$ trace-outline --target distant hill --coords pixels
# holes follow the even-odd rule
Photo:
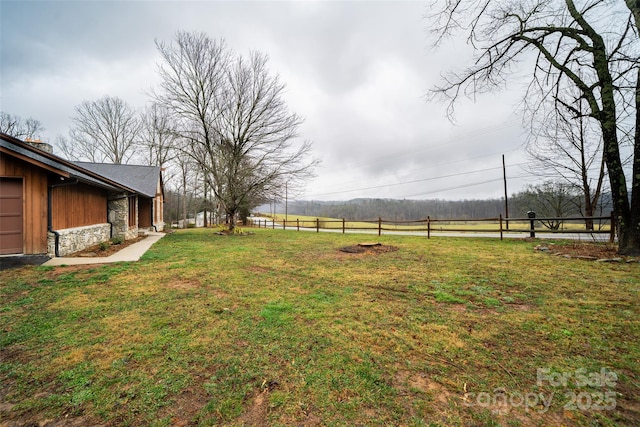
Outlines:
[[[437,199],[423,200],[406,200],[390,199],[359,198],[346,201],[288,201],[288,215],[298,215],[324,217],[343,218],[354,220],[374,220],[380,217],[384,219],[399,221],[424,219],[428,216],[432,218],[451,219],[473,219],[498,217],[500,214],[505,215],[505,209],[504,198],[488,199],[475,199],[454,201]],[[527,211],[531,209],[519,194],[514,194],[509,200],[509,216],[513,218],[518,217],[526,217]],[[602,209],[595,215],[609,215],[611,210],[610,195],[605,193],[602,197]],[[270,213],[274,206],[264,205],[255,209],[254,212]],[[285,209],[284,204],[277,204],[276,213],[284,214]],[[578,207],[570,215],[579,215]]]
[[[500,199],[451,201],[438,199],[430,200],[409,200],[360,198],[347,201],[288,201],[288,214],[297,215],[342,218],[354,220],[373,220],[381,217],[385,219],[402,221],[424,219],[428,216],[432,217],[469,219],[473,218],[496,217],[504,210],[504,201]],[[269,213],[273,206],[265,205],[255,209],[259,212]],[[284,213],[284,205],[277,205],[276,213]]]

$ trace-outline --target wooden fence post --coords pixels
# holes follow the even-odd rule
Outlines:
[[[500,236],[500,240],[503,240],[503,221],[502,214],[500,214],[499,217],[499,222]]]
[[[275,217],[276,219],[275,214],[273,218],[272,216],[272,229],[275,229]]]
[[[381,217],[379,217],[378,224],[378,236],[381,236],[381,226],[382,222]]]
[[[342,232],[344,235],[345,231],[345,218],[342,218]]]
[[[319,218],[316,218],[316,230],[318,234],[319,232],[320,226],[320,222]]]
[[[300,231],[299,218],[296,218],[297,231]]]
[[[430,239],[430,216],[428,216],[427,219],[427,238]]]

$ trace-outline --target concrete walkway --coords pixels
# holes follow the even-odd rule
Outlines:
[[[166,234],[162,233],[151,232],[146,238],[137,243],[131,245],[108,257],[59,257],[53,258],[41,265],[48,266],[73,265],[100,264],[109,263],[138,261],[145,252],[156,242]]]

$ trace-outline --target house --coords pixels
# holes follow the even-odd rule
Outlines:
[[[164,227],[162,208],[164,197],[161,172],[159,167],[126,165],[108,165],[89,163],[71,162],[53,154],[49,145],[36,142],[28,142],[0,133],[0,255],[19,254],[47,254],[51,256],[64,256],[116,237],[126,239],[135,238],[142,229],[161,231]]]
[[[196,214],[195,222],[195,226],[199,228],[205,226],[205,212],[206,214],[206,219],[207,219],[206,223],[209,227],[210,226],[216,222],[215,217],[216,217],[215,213],[209,210],[210,211],[201,211]]]
[[[137,219],[137,229],[151,229],[158,231],[164,228],[163,215],[163,206],[164,194],[162,178],[160,167],[154,166],[97,163],[80,162],[72,162],[75,164],[111,180],[119,183],[135,191],[135,195],[130,195],[128,202],[128,215]],[[127,232],[127,238],[136,237],[138,230],[133,229]],[[116,221],[115,211],[112,211],[110,221]]]

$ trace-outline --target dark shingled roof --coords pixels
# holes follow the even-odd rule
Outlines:
[[[156,166],[129,165],[123,164],[92,163],[86,162],[72,162],[80,167],[93,172],[120,184],[134,190],[138,193],[151,198],[155,197],[158,183],[160,176],[160,167]]]
[[[22,141],[5,134],[0,134],[0,146],[16,153],[33,159],[41,163],[67,174],[72,178],[76,178],[81,181],[104,188],[111,191],[122,190],[115,186],[88,174],[84,172],[92,172],[89,170],[79,168],[71,162],[49,153],[45,152],[33,147]]]

